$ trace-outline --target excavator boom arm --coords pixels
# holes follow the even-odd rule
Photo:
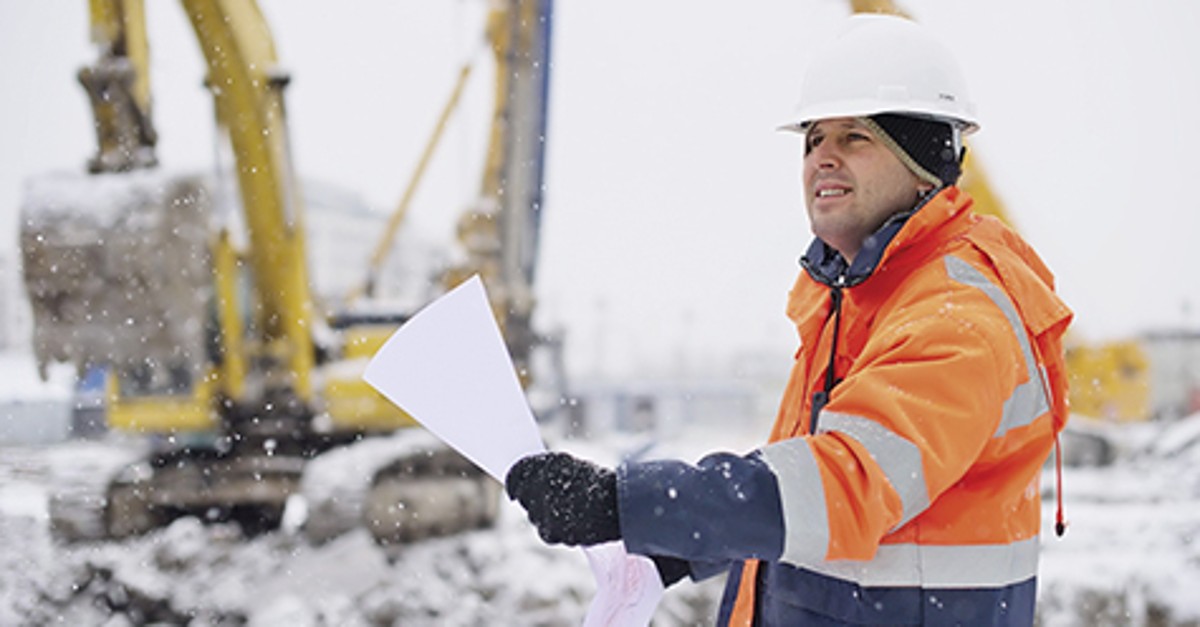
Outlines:
[[[289,80],[278,68],[273,39],[257,4],[251,0],[182,0],[199,41],[209,73],[207,82],[214,98],[218,121],[228,135],[233,152],[249,242],[249,261],[259,309],[256,313],[265,359],[272,364],[268,385],[289,384],[305,402],[312,398],[313,347],[311,338],[313,309],[309,293],[301,203],[293,173],[284,114],[283,89]]]

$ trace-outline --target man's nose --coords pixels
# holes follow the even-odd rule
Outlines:
[[[810,163],[819,169],[833,169],[837,167],[841,164],[841,156],[835,147],[829,145],[833,142],[825,141],[810,150],[808,157]]]

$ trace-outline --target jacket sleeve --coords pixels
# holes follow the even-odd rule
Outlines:
[[[787,531],[782,559],[795,563],[840,559],[871,560],[883,537],[902,528],[963,477],[1012,410],[1025,411],[1022,389],[1041,393],[1035,365],[1023,356],[1020,335],[1025,332],[1015,314],[1007,315],[1004,294],[993,288],[981,272],[963,262],[952,269],[970,277],[969,284],[952,276],[919,293],[908,294],[879,313],[866,344],[818,417],[817,435],[777,442],[762,449],[762,459],[776,472]],[[1038,413],[1044,409],[1030,406],[1029,412]],[[1035,378],[1023,389],[1020,382]]]
[[[969,281],[946,276],[899,296],[873,320],[872,332],[819,416],[817,433],[780,440],[744,457],[726,454],[711,455],[695,465],[672,461],[629,464],[618,469],[618,494],[623,538],[631,552],[713,562],[752,558],[801,564],[830,560],[871,560],[885,534],[898,531],[964,476],[993,436],[1004,427],[1007,414],[1019,410],[1036,414],[1044,410],[1024,399],[1020,389],[1041,389],[1035,366],[1022,352],[1020,321],[1004,298],[974,266],[959,268]]]
[[[777,559],[783,547],[783,525],[778,486],[773,472],[756,453],[746,456],[718,453],[706,457],[694,465],[678,461],[655,461],[623,464],[617,471],[619,508],[623,539],[629,552],[647,555],[656,554],[686,559],[690,562],[693,578],[700,579],[725,569],[730,560],[752,557]]]

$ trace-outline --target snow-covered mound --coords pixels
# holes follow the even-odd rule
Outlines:
[[[307,542],[302,534],[280,531],[246,539],[235,525],[204,525],[189,517],[142,537],[123,541],[61,545],[49,536],[46,513],[47,495],[87,476],[88,472],[129,453],[129,443],[110,441],[41,447],[0,447],[0,625],[134,625],[151,623],[196,625],[418,625],[580,625],[595,587],[581,551],[543,546],[517,507],[505,501],[496,527],[383,551],[360,529],[318,546]],[[1174,424],[1128,427],[1126,451],[1113,466],[1065,469],[1065,507],[1071,526],[1063,539],[1053,537],[1053,475],[1048,472],[1038,613],[1040,626],[1160,626],[1200,624],[1200,515],[1200,415]],[[644,438],[554,442],[551,447],[567,449],[609,465],[632,452],[695,459],[723,434],[698,431],[689,440],[651,446]],[[656,626],[711,625],[722,584],[719,578],[698,584],[684,582],[669,590],[653,621]]]

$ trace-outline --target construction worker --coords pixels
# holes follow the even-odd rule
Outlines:
[[[956,186],[964,153],[960,137],[978,128],[960,72],[949,53],[918,25],[895,16],[854,16],[806,73],[796,117],[785,126],[804,139],[803,184],[814,239],[804,255],[786,310],[799,332],[800,347],[768,444],[746,455],[714,453],[694,465],[672,460],[627,463],[613,471],[557,451],[523,458],[507,474],[507,493],[522,505],[545,541],[584,546],[622,539],[628,551],[653,557],[666,586],[689,574],[694,580],[727,570],[729,575],[718,621],[720,625],[1029,625],[1033,623],[1040,525],[1040,473],[1066,420],[1066,388],[1061,339],[1073,315],[1054,293],[1052,275],[1028,245],[998,220],[973,214],[971,198]]]

